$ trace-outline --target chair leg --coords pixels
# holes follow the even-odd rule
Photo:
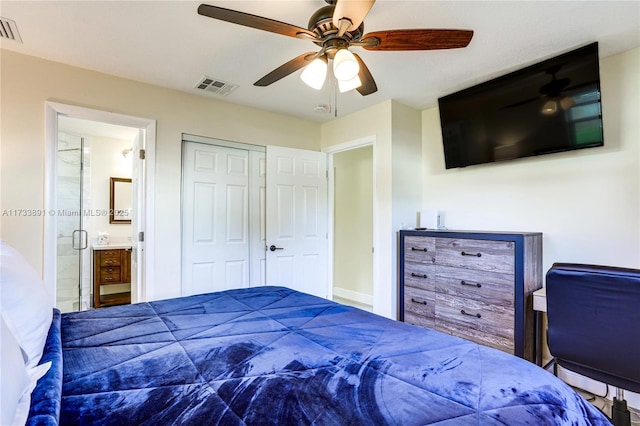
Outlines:
[[[555,358],[551,358],[551,360],[547,362],[544,366],[542,366],[543,369],[549,371],[549,367],[553,366],[553,373],[556,377],[557,375],[557,363]]]
[[[616,396],[613,400],[612,413],[612,421],[613,425],[618,426],[630,426],[630,411],[628,410],[627,403],[623,395],[623,390],[618,388]]]

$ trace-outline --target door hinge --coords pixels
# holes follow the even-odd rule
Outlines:
[[[144,232],[142,231],[141,230],[138,234],[138,241],[140,242],[144,242]]]
[[[144,160],[146,156],[145,149],[140,149],[139,152],[139,159]]]

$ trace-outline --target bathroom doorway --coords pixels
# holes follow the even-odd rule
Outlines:
[[[56,306],[64,312],[85,310],[102,305],[95,303],[102,295],[113,302],[113,295],[127,295],[126,300],[119,296],[117,304],[146,300],[146,273],[153,250],[146,250],[145,229],[151,228],[149,207],[154,203],[149,201],[153,179],[147,178],[154,170],[147,152],[155,146],[155,121],[60,104],[47,102],[46,114],[47,122],[45,205],[48,213],[45,219],[45,281]],[[108,255],[123,253],[122,261],[111,265],[103,271],[94,265],[96,250],[109,250]],[[127,182],[126,195],[114,194],[114,180],[120,184],[116,187],[122,190],[122,182]],[[114,210],[114,201],[125,205]],[[101,286],[102,278],[109,286]]]

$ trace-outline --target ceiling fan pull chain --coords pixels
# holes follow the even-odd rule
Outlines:
[[[338,114],[338,86],[336,82],[334,81],[333,85],[334,103],[334,118],[337,118]]]

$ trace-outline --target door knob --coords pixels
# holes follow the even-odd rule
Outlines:
[[[283,250],[284,248],[274,246],[276,245],[271,245],[269,248],[271,252],[278,250]]]

